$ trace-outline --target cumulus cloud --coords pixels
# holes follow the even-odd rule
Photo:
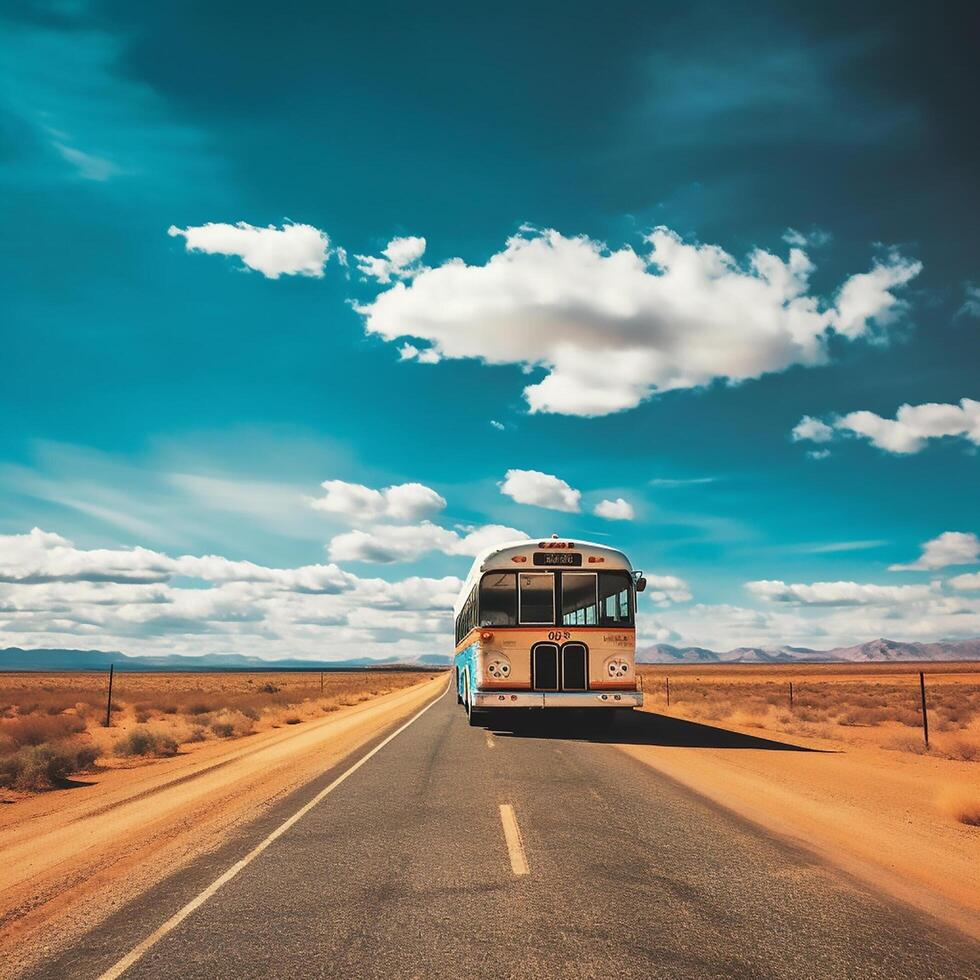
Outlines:
[[[351,521],[369,521],[388,520],[400,522],[414,522],[443,510],[446,506],[446,500],[434,490],[418,482],[395,485],[378,490],[359,484],[336,480],[323,481],[321,487],[326,491],[325,496],[309,500],[311,508],[339,516]]]
[[[886,259],[876,262],[870,272],[851,276],[841,287],[836,300],[836,308],[833,324],[838,333],[850,338],[854,338],[866,334],[872,325],[880,329],[894,323],[907,308],[907,304],[896,295],[894,291],[904,286],[919,274],[922,267],[921,263],[907,260],[894,251]]]
[[[816,606],[892,605],[896,603],[927,599],[935,592],[930,585],[894,586],[885,586],[847,581],[819,582],[808,584],[791,584],[778,580],[761,580],[744,583],[746,590],[755,597],[771,602]]]
[[[512,498],[519,503],[533,505],[549,509],[575,513],[580,511],[581,492],[556,476],[533,470],[512,469],[507,471],[504,482],[500,484],[501,493]]]
[[[980,562],[980,538],[974,533],[947,531],[922,545],[922,553],[915,562],[908,564],[896,564],[889,567],[891,571],[923,570],[933,570],[955,565],[970,564]]]
[[[884,418],[870,411],[855,411],[826,422],[805,415],[792,431],[794,441],[807,440],[824,444],[839,433],[865,438],[878,448],[894,454],[907,455],[919,452],[933,439],[952,437],[962,438],[974,445],[980,445],[980,401],[964,398],[957,404],[929,403],[918,405],[903,404],[898,410],[894,419]]]
[[[797,364],[813,365],[826,361],[826,340],[832,329],[852,340],[888,325],[901,313],[902,303],[893,293],[917,275],[921,265],[892,252],[869,271],[846,280],[834,301],[811,294],[808,281],[814,267],[803,250],[791,247],[787,259],[758,249],[742,265],[718,246],[687,243],[663,226],[646,236],[642,255],[628,246],[615,250],[585,236],[567,237],[555,231],[525,228],[483,265],[469,265],[459,257],[434,268],[423,268],[409,282],[396,281],[369,303],[358,306],[367,331],[390,341],[425,341],[434,358],[477,358],[489,364],[514,364],[547,372],[544,379],[523,389],[531,411],[595,417],[631,408],[657,392],[704,386],[715,380],[742,381]]]
[[[647,588],[646,596],[656,604],[680,603],[689,601],[692,597],[689,585],[685,580],[676,576],[666,575],[646,574]]]
[[[830,442],[834,435],[834,429],[822,421],[805,415],[794,428],[791,433],[793,441],[800,441],[805,440],[820,443]]]
[[[233,224],[210,222],[201,226],[190,226],[186,228],[170,227],[167,233],[172,237],[180,236],[185,239],[187,251],[239,257],[246,267],[262,273],[266,278],[277,279],[282,275],[299,275],[321,278],[330,252],[329,239],[326,233],[310,225],[287,223],[282,226],[257,227],[244,222]]]
[[[615,500],[604,499],[595,506],[593,513],[597,516],[609,520],[633,520],[635,516],[635,512],[633,506],[623,498],[618,498]]]
[[[418,525],[396,526],[377,526],[366,530],[358,529],[335,536],[328,544],[328,553],[332,561],[356,561],[376,563],[388,563],[412,561],[429,552],[440,552],[447,555],[474,556],[486,548],[506,542],[525,539],[527,535],[515,529],[500,525],[488,525],[456,531],[425,521]]]
[[[265,656],[303,656],[330,659],[353,655],[416,657],[441,650],[442,639],[451,632],[451,604],[462,583],[454,575],[434,579],[415,576],[396,582],[356,576],[332,564],[277,568],[215,555],[175,556],[143,548],[81,548],[58,534],[36,529],[26,534],[0,536],[0,643],[59,646],[69,634],[74,642],[96,643],[133,652],[204,653],[234,650]],[[462,534],[457,545],[461,549],[480,541]]]
[[[638,632],[645,642],[666,642],[682,645],[702,646],[721,651],[743,646],[777,648],[787,645],[820,649],[848,646],[879,637],[903,641],[933,642],[942,639],[973,638],[980,634],[980,598],[965,595],[955,596],[931,593],[926,597],[911,600],[907,595],[897,602],[849,605],[819,605],[772,601],[761,610],[725,604],[695,604],[658,610],[655,615],[641,613],[638,617]]]
[[[409,236],[391,239],[380,257],[357,255],[358,269],[364,276],[371,278],[382,284],[389,284],[393,279],[409,279],[423,271],[421,260],[426,248],[426,241],[424,237]]]

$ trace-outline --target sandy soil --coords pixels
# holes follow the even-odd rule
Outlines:
[[[841,740],[772,733],[759,728],[716,722],[725,729],[823,751],[801,752],[754,748],[715,748],[654,745],[622,745],[622,750],[737,813],[813,851],[877,888],[936,916],[980,939],[980,888],[976,887],[980,858],[980,827],[961,822],[965,812],[980,814],[980,764],[894,751],[869,744],[849,744]],[[660,703],[652,702],[647,710],[670,714]]]
[[[415,686],[337,710],[326,717],[233,740],[209,741],[187,748],[176,756],[83,777],[84,785],[40,794],[0,808],[0,955],[5,976],[23,974],[37,958],[64,947],[125,903],[194,858],[219,846],[234,829],[248,822],[260,811],[357,749],[382,728],[409,716],[446,685],[444,673],[432,677],[420,676]]]

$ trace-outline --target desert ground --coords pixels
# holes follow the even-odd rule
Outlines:
[[[980,894],[975,887],[980,858],[980,664],[739,665],[642,666],[646,711],[698,722],[691,744],[627,745],[623,749],[655,768],[747,818],[796,841],[887,892],[980,936]],[[920,706],[919,670],[924,672],[930,739],[926,749]],[[719,731],[744,735],[743,740],[713,737]],[[793,706],[789,704],[789,683],[793,683]]]
[[[112,704],[106,726],[109,674],[100,672],[0,672],[0,798],[10,801],[23,794],[61,786],[76,773],[131,767],[141,759],[171,756],[209,740],[238,738],[287,725],[293,725],[417,683],[423,675],[416,671],[376,670],[369,671],[197,672],[176,673],[116,672],[113,679]]]
[[[4,759],[42,750],[71,759],[83,748],[82,770],[50,780],[41,763],[24,768],[32,784],[4,789],[0,817],[0,955],[4,976],[28,974],[35,959],[68,944],[126,902],[187,863],[220,847],[229,835],[405,717],[445,686],[445,673],[386,671],[324,673],[322,697],[319,674],[271,673],[116,674],[110,727],[105,729],[106,676],[97,674],[0,674]]]

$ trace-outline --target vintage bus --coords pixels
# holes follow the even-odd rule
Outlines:
[[[612,721],[616,711],[643,705],[635,667],[635,597],[647,584],[621,551],[602,545],[554,536],[545,540],[523,540],[490,548],[476,558],[454,606],[456,644],[454,666],[458,702],[464,706],[471,725],[488,724],[491,712],[508,709],[590,709],[596,721]]]

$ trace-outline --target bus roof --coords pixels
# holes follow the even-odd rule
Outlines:
[[[483,573],[491,570],[528,571],[546,571],[543,567],[514,562],[514,558],[524,556],[531,562],[533,553],[562,546],[582,554],[584,558],[603,558],[601,567],[584,567],[584,571],[615,570],[632,571],[631,563],[622,551],[602,544],[571,538],[546,537],[530,538],[498,544],[486,549],[477,555],[454,604],[454,615],[459,613],[473,586]]]

